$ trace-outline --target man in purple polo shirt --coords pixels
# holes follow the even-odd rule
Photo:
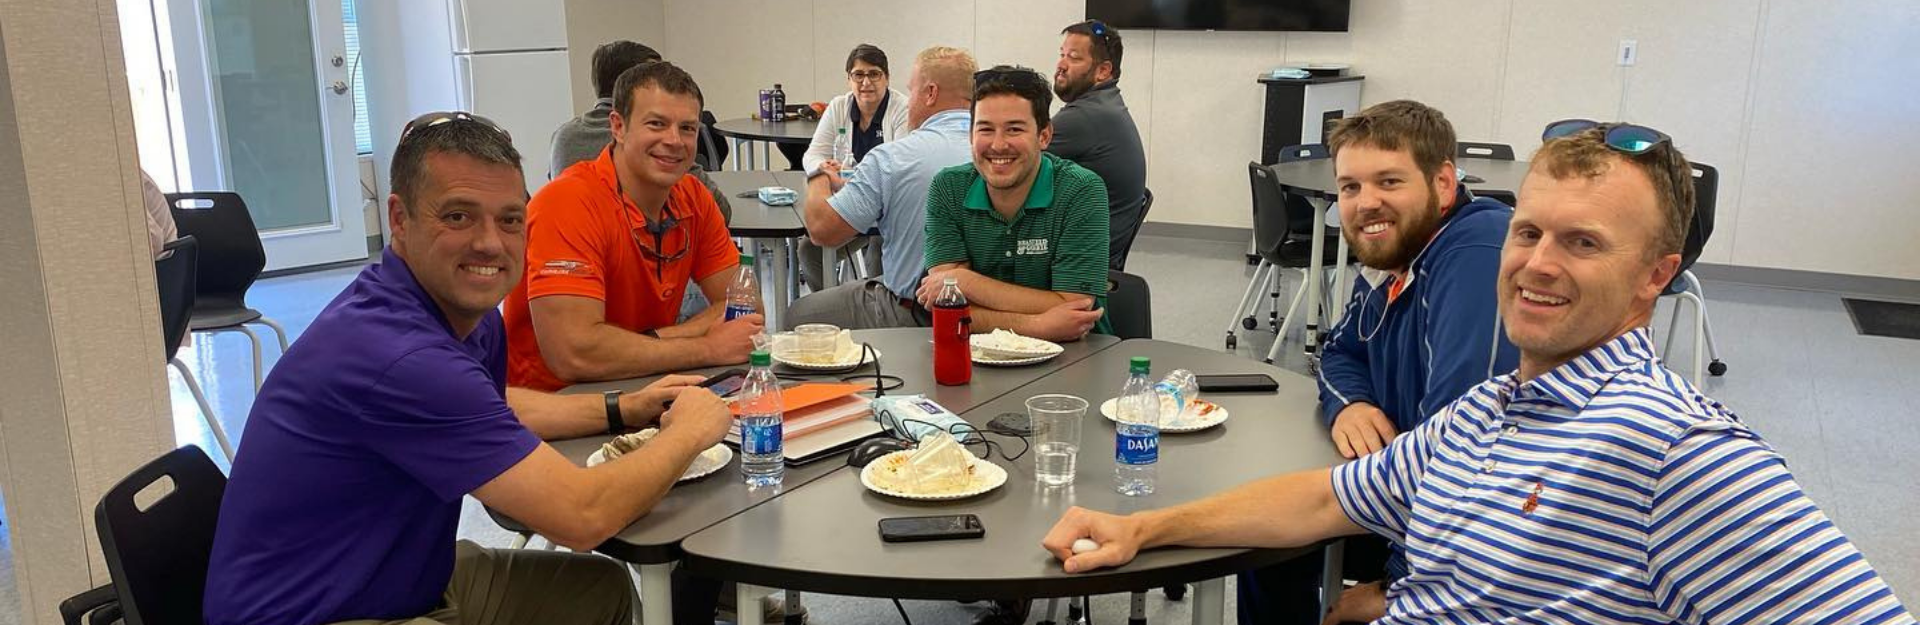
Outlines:
[[[559,543],[585,552],[608,538],[659,502],[696,454],[718,442],[731,423],[726,407],[691,376],[672,376],[625,397],[559,396],[505,387],[506,343],[498,305],[523,274],[526,198],[519,156],[506,134],[488,120],[463,113],[435,113],[409,123],[394,154],[389,214],[394,238],[379,264],[368,268],[326,308],[268,378],[251,412],[222,505],[205,594],[205,617],[211,625],[314,624],[342,622],[607,624],[628,622],[632,608],[630,578],[616,562],[594,555],[485,549],[454,538],[463,496],[470,495]],[[581,469],[541,442],[658,422],[661,432],[643,451],[590,469]]]

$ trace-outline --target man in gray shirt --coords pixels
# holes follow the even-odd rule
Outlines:
[[[644,63],[662,60],[662,56],[649,46],[628,40],[620,40],[601,45],[596,49],[592,59],[592,76],[598,99],[593,108],[559,126],[553,134],[549,178],[557,176],[567,168],[579,162],[596,159],[611,141],[610,114],[613,109],[613,89],[619,75],[630,68]],[[709,189],[724,216],[730,220],[731,211],[728,199],[697,161],[688,172]]]
[[[908,84],[907,112],[910,134],[875,147],[860,164],[850,180],[842,178],[836,164],[823,165],[822,174],[810,180],[803,216],[811,241],[826,248],[842,245],[859,233],[876,226],[881,230],[883,274],[877,278],[840,285],[799,299],[790,307],[789,324],[829,323],[845,328],[926,327],[932,319],[914,298],[923,273],[928,186],[941,169],[971,162],[971,104],[975,62],[967,51],[946,47],[931,47],[917,55]]]
[[[1139,133],[1116,84],[1120,77],[1123,48],[1120,32],[1096,19],[1065,27],[1054,79],[1055,94],[1066,104],[1053,118],[1054,136],[1046,150],[1096,172],[1105,182],[1109,196],[1110,223],[1109,244],[1110,268],[1122,270],[1133,239],[1145,215],[1147,165]]]

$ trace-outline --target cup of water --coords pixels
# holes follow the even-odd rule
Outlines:
[[[1074,481],[1083,420],[1089,405],[1086,400],[1075,396],[1058,394],[1032,396],[1025,403],[1033,430],[1037,481],[1048,486],[1070,485]]]

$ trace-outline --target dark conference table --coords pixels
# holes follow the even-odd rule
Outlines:
[[[1040,540],[1070,505],[1123,513],[1193,501],[1259,477],[1332,465],[1341,461],[1316,414],[1316,389],[1310,378],[1220,352],[1160,341],[1131,340],[1100,352],[960,414],[977,426],[1004,412],[1022,412],[1028,396],[1064,392],[1089,400],[1075,482],[1066,488],[1048,489],[1035,483],[1032,451],[1012,462],[993,458],[1010,473],[1005,485],[983,496],[951,502],[902,501],[866,491],[855,469],[834,471],[772,501],[697,532],[681,543],[688,566],[702,575],[739,582],[741,606],[774,588],[866,596],[931,599],[1029,598],[1125,592],[1196,581],[1194,623],[1219,623],[1224,617],[1224,576],[1312,553],[1317,547],[1289,549],[1161,549],[1144,552],[1127,566],[1076,575],[1064,574],[1058,561],[1039,547]],[[1098,411],[1099,403],[1116,395],[1126,376],[1130,356],[1152,356],[1156,373],[1182,367],[1198,373],[1266,373],[1281,382],[1278,393],[1205,395],[1232,413],[1220,427],[1189,434],[1162,434],[1157,493],[1139,498],[1118,495],[1113,486],[1114,427]],[[977,513],[987,531],[982,539],[891,544],[879,540],[876,523],[884,517]],[[760,614],[742,614],[742,625],[758,624]]]
[[[1268,165],[1285,192],[1305,197],[1315,206],[1313,232],[1321,232],[1325,225],[1325,211],[1339,197],[1333,160],[1323,158]],[[1467,157],[1454,159],[1460,170],[1484,180],[1477,183],[1465,183],[1468,189],[1482,192],[1497,191],[1516,194],[1529,166],[1527,161],[1497,160]],[[1311,242],[1305,307],[1306,321],[1306,352],[1310,359],[1315,356],[1321,306],[1324,268],[1319,264],[1323,256],[1324,237],[1314,236]],[[1346,264],[1335,267],[1335,285],[1345,286]],[[1276,339],[1266,358],[1267,362],[1274,362],[1284,341]],[[1289,332],[1295,317],[1284,319],[1277,336],[1283,338]],[[1339,239],[1336,258],[1347,258],[1347,243],[1344,236]],[[1329,325],[1336,321],[1340,312],[1337,307],[1328,320]],[[1335,302],[1346,302],[1346,297],[1338,297]]]
[[[790,144],[805,145],[810,143],[818,126],[818,122],[798,119],[780,122],[774,122],[748,118],[737,118],[718,122],[712,126],[716,132],[731,139],[734,147],[734,170],[760,169],[764,160],[768,169],[773,169],[770,144]],[[757,155],[746,142],[762,142],[761,150]]]
[[[745,511],[791,493],[813,481],[838,473],[846,466],[844,452],[810,464],[788,467],[781,489],[750,490],[742,483],[737,452],[728,466],[711,475],[676,485],[651,511],[594,550],[631,564],[641,575],[642,623],[666,624],[671,622],[669,573],[674,562],[682,558],[681,543],[688,536]],[[1009,394],[1049,374],[1120,343],[1115,337],[1097,335],[1063,345],[1067,350],[1060,356],[1043,364],[1013,368],[976,367],[970,386],[939,386],[933,382],[930,331],[925,328],[854,331],[855,340],[870,343],[881,355],[880,364],[883,374],[900,377],[904,385],[888,394],[925,394],[957,414]],[[556,451],[584,467],[586,458],[612,437],[605,435],[552,443]],[[562,390],[561,394],[595,394],[610,390],[637,390],[662,376],[575,385]],[[489,509],[494,522],[511,531],[525,533],[526,527]],[[842,376],[873,372],[872,364],[847,374],[821,374],[812,377],[825,381],[836,381]],[[713,375],[734,367],[713,367],[688,373]],[[784,375],[807,375],[778,365],[776,371]]]

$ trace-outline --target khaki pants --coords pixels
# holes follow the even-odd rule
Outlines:
[[[457,544],[455,568],[444,597],[444,607],[418,618],[387,621],[363,620],[348,621],[338,625],[475,625],[537,623],[545,625],[622,625],[630,623],[634,607],[631,581],[623,564],[602,556],[573,553],[483,548],[464,539]]]
[[[827,323],[846,329],[868,329],[914,327],[931,327],[930,313],[916,305],[911,307],[902,305],[899,297],[876,278],[844,284],[802,297],[794,302],[787,313],[787,323],[790,328],[809,323]]]

